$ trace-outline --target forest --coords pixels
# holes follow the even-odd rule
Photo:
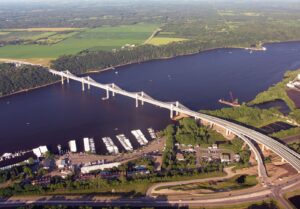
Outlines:
[[[1,64],[0,65],[0,96],[2,96],[14,93],[19,91],[28,89],[48,84],[49,83],[56,81],[56,78],[49,73],[45,68],[27,65],[17,66],[15,64],[3,63]]]

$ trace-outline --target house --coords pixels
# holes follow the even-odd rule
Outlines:
[[[213,144],[212,147],[212,149],[218,149],[218,145],[217,144]]]
[[[69,164],[69,159],[67,158],[63,158],[65,159],[60,159],[56,161],[56,166],[60,169],[62,169],[68,166]]]
[[[177,153],[176,155],[176,159],[179,161],[184,161],[185,159],[183,154],[181,153]]]
[[[52,159],[46,159],[42,161],[42,165],[45,170],[50,170],[54,168],[55,166],[55,161]]]
[[[234,157],[234,161],[239,162],[240,160],[240,155],[239,154],[235,154]]]
[[[223,163],[230,162],[230,154],[226,153],[222,153],[221,156],[221,161],[222,163],[225,162]]]

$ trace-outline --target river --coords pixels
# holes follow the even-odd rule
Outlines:
[[[100,137],[108,136],[112,137],[116,144],[121,148],[115,137],[116,134],[125,133],[137,148],[138,144],[129,131],[135,129],[140,129],[146,134],[147,127],[152,127],[156,130],[162,129],[171,122],[169,118],[169,111],[146,104],[135,109],[135,100],[118,95],[104,102],[101,98],[105,96],[105,92],[95,88],[81,92],[81,83],[71,82],[62,86],[60,83],[23,93],[0,99],[0,153],[29,149],[41,145],[46,145],[53,149],[60,143],[66,149],[68,140],[75,139],[82,150],[82,137],[94,137],[96,144],[97,153],[105,153],[105,148]],[[285,43],[267,44],[267,51],[249,51],[242,49],[219,49],[207,51],[197,54],[124,66],[113,70],[91,75],[96,81],[104,83],[115,83],[125,90],[132,91],[144,91],[153,97],[165,101],[179,101],[188,107],[195,110],[204,109],[215,109],[223,106],[217,102],[219,98],[229,99],[229,92],[232,91],[234,96],[238,98],[240,102],[248,101],[254,98],[256,94],[264,90],[282,79],[284,72],[289,69],[295,69],[300,67],[300,42],[289,42]]]

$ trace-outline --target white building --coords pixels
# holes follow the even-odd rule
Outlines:
[[[118,162],[115,163],[111,163],[105,164],[96,165],[84,166],[81,168],[81,173],[86,174],[96,170],[102,170],[111,168],[116,167],[117,167],[122,164]]]

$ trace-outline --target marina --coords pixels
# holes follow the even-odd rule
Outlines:
[[[129,139],[127,138],[126,137],[124,134],[119,134],[121,135],[117,135],[116,137],[125,149],[127,151],[133,151],[133,148],[131,143]]]
[[[148,141],[145,137],[143,133],[142,134],[141,130],[137,129],[139,130],[132,130],[131,132],[137,140],[140,145],[143,146],[147,144],[148,142]]]
[[[117,146],[115,145],[110,137],[103,137],[102,140],[106,147],[108,152],[111,154],[118,154],[119,152],[119,150]]]

